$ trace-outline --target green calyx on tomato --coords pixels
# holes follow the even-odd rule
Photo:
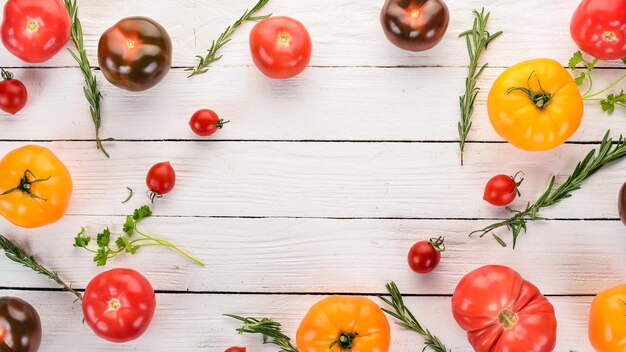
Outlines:
[[[142,91],[153,87],[161,81],[170,70],[172,54],[172,43],[167,31],[159,24],[153,20],[145,17],[129,17],[122,20],[103,33],[100,39],[98,47],[98,61],[107,80],[117,87],[131,91]]]

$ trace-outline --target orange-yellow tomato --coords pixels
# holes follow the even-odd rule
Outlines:
[[[343,351],[362,352],[388,352],[390,345],[390,327],[387,319],[380,307],[368,298],[347,296],[331,296],[315,304],[306,315],[300,325],[297,332],[297,347],[300,352],[339,352]]]
[[[59,220],[66,212],[72,193],[72,182],[70,174],[65,166],[49,149],[35,145],[30,145],[13,150],[0,161],[0,214],[13,224],[27,228],[32,228],[44,226]]]
[[[597,352],[626,352],[626,284],[625,284],[600,293],[595,297],[591,306],[589,322],[589,337],[592,345]]]
[[[583,102],[579,89],[569,72],[559,63],[551,59],[536,59],[519,63],[506,70],[494,83],[488,97],[488,111],[491,123],[498,134],[513,145],[521,149],[529,151],[543,151],[552,149],[562,144],[575,133],[580,125],[584,112]]]

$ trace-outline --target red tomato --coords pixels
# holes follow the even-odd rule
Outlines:
[[[312,42],[308,32],[302,23],[292,18],[283,16],[281,17],[271,17],[261,21],[255,25],[250,34],[250,48],[253,60],[258,69],[268,77],[278,79],[284,79],[293,77],[301,73],[306,68],[310,61],[312,49]]]
[[[0,109],[14,115],[22,109],[26,104],[28,96],[26,87],[21,81],[14,79],[12,74],[4,69],[0,69],[3,80],[0,84]]]
[[[408,256],[408,262],[410,267],[415,273],[426,274],[434,270],[439,263],[441,258],[441,254],[445,249],[443,236],[438,238],[433,238],[428,241],[424,241],[418,242],[411,247]]]
[[[232,347],[228,349],[224,352],[247,352],[246,347]]]
[[[5,6],[1,34],[3,44],[12,54],[24,61],[31,63],[39,63],[47,61],[62,49],[70,37],[71,21],[67,10],[62,0],[8,0]]]
[[[518,188],[524,180],[523,178],[519,181],[516,180],[518,173],[514,176],[503,175],[503,174],[495,176],[489,180],[485,188],[483,199],[493,205],[498,206],[504,206],[508,205],[519,195],[521,195]]]
[[[229,122],[219,118],[217,114],[213,111],[208,109],[202,109],[193,114],[189,122],[189,124],[193,132],[199,136],[209,136],[215,133],[219,129],[223,128],[224,124]]]
[[[146,183],[150,191],[157,195],[161,195],[169,193],[173,189],[175,184],[176,178],[175,172],[170,163],[171,162],[162,162],[156,164],[152,166],[147,175],[146,179]]]
[[[129,269],[115,269],[101,273],[94,277],[87,286],[83,298],[82,307],[85,320],[97,336],[112,342],[127,342],[138,338],[145,332],[152,320],[156,306],[155,293],[149,281],[142,275],[136,271]]]
[[[474,348],[476,352],[553,352],[556,342],[557,323],[553,306],[532,283],[524,280],[516,271],[504,266],[491,265],[479,268],[466,275],[459,283],[452,298],[452,309],[454,317],[460,326],[467,331],[469,342]]]
[[[583,0],[573,15],[570,26],[571,36],[581,50],[599,59],[606,60],[612,60],[626,58],[626,0]]]

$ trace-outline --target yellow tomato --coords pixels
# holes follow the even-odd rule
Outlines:
[[[72,192],[72,182],[70,174],[65,166],[49,149],[34,145],[29,145],[14,150],[7,154],[0,162],[0,214],[13,224],[27,228],[41,227],[59,220],[66,212]]]
[[[580,125],[584,112],[583,102],[579,89],[569,72],[559,63],[551,59],[536,59],[519,63],[506,70],[494,83],[488,97],[488,111],[491,123],[498,134],[513,145],[521,149],[529,151],[545,151],[559,146],[575,133]]]
[[[626,352],[626,284],[625,284],[600,293],[595,297],[591,306],[589,322],[589,337],[592,345],[597,352]]]
[[[390,345],[390,327],[387,319],[380,307],[368,298],[362,297],[340,296],[332,296],[322,300],[313,306],[302,321],[297,332],[297,347],[300,352],[338,352],[342,351],[363,352],[388,352]]]

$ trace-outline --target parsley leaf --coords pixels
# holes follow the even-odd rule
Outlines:
[[[626,63],[626,58],[623,58],[622,60],[624,63],[625,65]]]
[[[86,232],[84,226],[81,230],[81,232],[76,235],[74,239],[74,247],[85,248],[88,246],[91,240],[91,237],[82,235]]]
[[[97,245],[100,247],[106,247],[109,245],[110,241],[111,234],[109,229],[107,226],[103,231],[97,235]]]
[[[99,248],[93,259],[97,266],[105,266],[109,258],[109,254],[112,252],[107,248]]]
[[[148,205],[144,205],[134,211],[133,216],[133,220],[137,221],[137,222],[152,215],[152,211],[150,207]]]
[[[125,232],[128,236],[132,236],[132,235],[134,232],[135,226],[135,222],[132,217],[133,216],[128,216],[127,215],[126,220],[123,226],[123,232]]]
[[[582,86],[584,83],[587,76],[586,75],[584,72],[581,72],[579,76],[575,77],[575,81],[578,86]]]
[[[618,94],[609,94],[606,99],[602,100],[601,102],[602,110],[606,112],[610,115],[614,113],[616,104],[626,105],[626,94],[623,90]]]
[[[568,65],[571,70],[574,70],[579,63],[583,62],[584,58],[583,60],[582,52],[580,51],[575,52],[573,55],[570,59]]]

